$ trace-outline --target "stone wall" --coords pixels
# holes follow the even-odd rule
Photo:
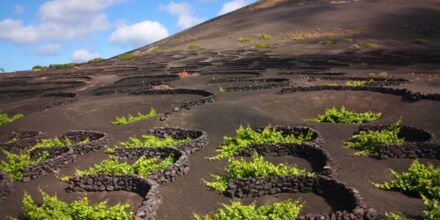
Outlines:
[[[25,131],[14,131],[11,133],[5,136],[0,139],[0,147],[5,150],[13,153],[17,153],[23,150],[25,150],[33,146],[42,140],[42,139],[47,138],[47,136],[41,132],[37,131],[27,130],[23,130]],[[15,137],[15,141],[10,141],[14,139]]]
[[[282,87],[286,87],[293,86],[293,84],[289,79],[279,78],[272,78],[268,79],[255,79],[247,80],[248,82],[252,82],[255,84],[243,85],[239,85],[227,87],[225,89],[226,92],[245,91],[253,90],[272,89]]]
[[[168,136],[178,140],[183,140],[189,138],[192,140],[186,143],[179,144],[176,146],[172,146],[184,151],[185,153],[190,154],[194,152],[202,149],[208,144],[208,140],[206,132],[202,131],[186,129],[178,128],[155,127],[147,131],[147,134],[153,135],[159,138],[164,138]]]
[[[74,176],[76,177],[69,179],[67,191],[73,192],[90,191],[94,192],[101,191],[127,191],[136,193],[140,195],[144,198],[141,205],[140,205],[135,214],[135,219],[146,219],[150,220],[155,218],[157,212],[162,202],[158,184],[152,180],[146,179],[136,175],[118,174],[93,174],[95,175]]]
[[[419,158],[440,159],[440,143],[434,134],[425,130],[413,127],[405,126],[401,126],[401,129],[398,135],[400,138],[404,138],[405,142],[401,145],[382,145],[378,147],[377,155],[370,155],[378,159],[401,158]],[[355,134],[359,133],[359,131],[376,130],[380,130],[384,128],[389,125],[362,125],[359,129]]]
[[[175,181],[177,177],[185,175],[189,170],[189,160],[187,154],[176,148],[168,147],[155,148],[139,147],[134,148],[118,148],[111,154],[118,159],[124,160],[129,159],[137,159],[143,156],[147,156],[148,158],[155,157],[159,157],[162,159],[168,158],[167,157],[172,154],[174,156],[175,162],[168,167],[163,169],[151,172],[147,178],[155,181],[159,183],[164,183],[168,182]]]
[[[321,91],[326,90],[349,91],[368,91],[392,95],[401,96],[404,101],[413,102],[423,100],[427,100],[440,101],[440,94],[422,94],[417,92],[413,92],[407,89],[401,88],[379,87],[370,86],[352,87],[345,86],[339,85],[335,86],[325,85],[318,85],[320,86],[301,87],[297,87],[285,88],[276,94],[285,94],[299,92],[304,92]]]
[[[66,132],[60,137],[63,138],[68,138],[73,141],[75,142],[79,142],[83,141],[88,138],[89,142],[82,144],[76,144],[70,147],[74,150],[74,154],[78,154],[83,155],[92,151],[98,151],[104,148],[108,148],[109,140],[106,134],[101,132],[90,131],[80,130],[71,130]]]
[[[321,176],[312,177],[302,176],[290,176],[278,176],[254,178],[249,178],[230,180],[225,194],[229,196],[241,198],[256,197],[267,195],[271,195],[279,193],[302,193],[311,192],[328,199],[330,199],[345,207],[341,210],[329,213],[307,214],[301,215],[298,219],[376,219],[377,215],[373,209],[367,209],[366,205],[359,194],[359,192],[352,188],[347,187],[342,183],[332,178]]]
[[[5,174],[0,172],[0,201],[1,201],[6,198],[9,193],[10,193],[12,188],[12,184],[10,180],[8,175]]]

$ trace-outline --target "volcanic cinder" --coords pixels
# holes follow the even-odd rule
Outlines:
[[[90,136],[93,150],[83,153],[53,152],[53,157],[67,154],[74,159],[62,160],[63,164],[48,163],[39,175],[11,183],[7,182],[7,174],[0,177],[0,218],[20,216],[24,191],[40,201],[38,188],[65,201],[72,201],[86,195],[92,203],[108,200],[109,204],[130,203],[135,210],[148,198],[147,191],[154,188],[154,198],[162,200],[153,207],[156,219],[193,219],[193,213],[212,213],[224,204],[230,204],[232,196],[210,190],[201,180],[211,179],[211,174],[223,175],[228,160],[207,160],[216,154],[215,149],[223,143],[223,136],[232,136],[240,124],[258,128],[269,124],[292,129],[309,129],[315,132],[315,140],[302,146],[303,151],[289,151],[289,146],[275,144],[273,151],[258,145],[266,159],[274,163],[287,162],[311,171],[327,169],[331,175],[322,175],[320,180],[297,180],[300,188],[277,190],[275,185],[269,185],[265,191],[246,192],[262,182],[247,187],[231,185],[243,203],[269,204],[289,199],[304,201],[305,206],[300,214],[357,213],[361,207],[373,219],[382,216],[387,212],[403,213],[408,216],[422,216],[424,207],[422,200],[399,192],[387,191],[376,188],[371,183],[388,181],[393,178],[389,170],[405,171],[414,159],[439,166],[440,106],[440,3],[434,0],[297,0],[283,1],[265,0],[208,21],[170,37],[130,52],[123,56],[57,69],[44,69],[0,74],[0,112],[11,114],[22,113],[24,117],[0,127],[1,147],[12,151],[31,147],[44,137],[60,137],[67,131],[87,131],[105,134],[106,141],[94,140],[94,136]],[[108,157],[104,148],[143,134],[152,134],[160,138],[171,136],[178,139],[191,138],[190,142],[177,147],[173,150],[186,149],[179,156],[189,160],[189,166],[172,166],[179,170],[168,170],[164,176],[172,178],[157,186],[146,180],[128,177],[141,183],[136,190],[113,185],[89,192],[67,191],[68,183],[59,180],[58,176],[73,175],[76,169],[84,170]],[[387,150],[382,157],[366,156],[355,156],[355,151],[343,147],[343,143],[361,128],[360,124],[336,124],[312,122],[304,119],[314,118],[329,108],[343,106],[355,112],[382,112],[382,118],[369,124],[380,126],[401,119],[409,142],[405,146],[413,151],[393,154],[393,149]],[[154,107],[159,114],[155,117],[125,125],[115,125],[111,123],[116,117],[147,112]],[[343,85],[346,81],[364,81],[364,85],[351,87]],[[417,155],[415,148],[429,146],[430,152]],[[71,139],[84,140],[83,133],[77,136],[71,132]],[[17,137],[17,144],[5,143],[13,137]],[[261,34],[271,35],[271,39],[261,39]],[[294,181],[288,178],[278,180],[271,178],[275,181]],[[251,183],[259,180],[251,179],[241,181]]]

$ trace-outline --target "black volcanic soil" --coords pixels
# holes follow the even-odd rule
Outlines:
[[[40,130],[53,138],[68,130],[81,129],[107,132],[111,146],[134,135],[140,136],[153,127],[176,127],[206,131],[210,142],[206,148],[189,156],[190,172],[174,181],[160,186],[164,203],[159,208],[157,219],[192,219],[194,212],[204,214],[213,212],[233,200],[202,185],[202,179],[209,180],[211,174],[223,174],[227,164],[225,160],[211,161],[206,158],[214,155],[224,136],[231,136],[240,125],[262,126],[267,125],[304,125],[319,131],[324,141],[323,146],[334,160],[337,179],[358,190],[366,203],[380,213],[395,212],[420,216],[424,207],[421,199],[409,197],[399,192],[384,191],[373,187],[371,183],[392,180],[390,169],[405,171],[413,159],[398,159],[378,160],[373,158],[354,156],[354,151],[343,148],[342,144],[358,129],[358,125],[321,124],[304,121],[324,112],[326,108],[343,106],[355,112],[373,111],[382,113],[382,118],[376,123],[388,123],[401,118],[405,125],[420,128],[440,136],[440,102],[434,98],[409,102],[396,95],[367,91],[321,91],[278,94],[281,88],[261,88],[257,90],[222,92],[219,87],[265,85],[251,80],[236,81],[227,79],[288,78],[296,88],[335,83],[343,84],[346,80],[324,80],[318,77],[337,72],[347,77],[406,79],[407,83],[385,86],[398,89],[405,88],[413,93],[440,94],[440,23],[440,4],[436,1],[363,1],[355,3],[331,4],[327,1],[302,1],[292,0],[270,7],[263,7],[268,1],[225,15],[133,52],[136,58],[129,60],[109,59],[99,63],[83,64],[71,69],[39,71],[25,71],[0,75],[0,111],[11,114],[23,113],[26,117],[0,127],[0,135],[6,135],[15,130]],[[37,198],[39,188],[51,194],[56,193],[64,201],[71,201],[85,195],[93,202],[108,200],[110,204],[129,202],[135,209],[141,204],[142,196],[129,192],[65,193],[66,184],[56,179],[55,174],[50,174],[25,183],[17,182],[13,184],[14,190],[0,204],[0,218],[15,217],[20,214],[22,196],[25,191]],[[299,200],[305,203],[304,213],[315,213],[341,210],[341,205],[312,193],[282,194],[242,200],[246,203],[267,204],[288,199]],[[175,112],[175,108],[192,101],[201,100],[203,96],[194,94],[131,95],[129,91],[144,91],[155,86],[167,89],[183,88],[203,90],[216,94],[216,101],[202,104]],[[77,157],[75,162],[59,170],[59,175],[72,175],[76,169],[86,169],[106,158],[107,154],[101,151]],[[158,109],[159,117],[123,126],[115,126],[110,123],[117,117],[139,112],[148,113],[151,107]],[[257,39],[260,33],[272,34],[273,39],[267,42],[273,46],[267,49],[255,49],[253,44],[238,43],[238,37],[250,37]],[[278,158],[265,158],[275,163],[286,162],[310,170],[312,165],[300,158],[286,156]],[[185,69],[191,76],[158,82],[143,76],[174,75]],[[97,89],[122,87],[129,90],[117,89],[118,94],[96,94]],[[303,41],[291,41],[288,34],[295,32],[309,36]],[[200,43],[205,49],[195,50],[186,49],[189,43]],[[330,35],[336,43],[326,46],[319,42]],[[376,43],[379,48],[363,48],[364,43]],[[354,43],[343,43],[344,36],[354,38]],[[439,166],[439,160],[418,159]],[[414,39],[427,39],[427,44],[415,44]],[[142,76],[144,81],[140,83],[129,77]],[[47,95],[54,93],[67,93],[76,95]],[[209,83],[214,79],[227,80],[223,82]],[[170,113],[167,118],[161,116],[166,112]]]

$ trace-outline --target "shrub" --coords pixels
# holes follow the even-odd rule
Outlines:
[[[281,202],[277,202],[270,205],[264,205],[257,208],[254,204],[248,205],[244,205],[239,202],[234,202],[230,205],[223,205],[223,209],[219,209],[213,216],[207,215],[203,216],[203,217],[197,214],[193,214],[196,220],[229,220],[233,219],[252,220],[279,220],[296,219],[300,212],[303,207],[302,203],[298,201],[292,201],[288,200]]]
[[[346,43],[353,43],[353,38],[343,38],[342,41]]]
[[[256,49],[257,48],[270,48],[271,46],[271,44],[258,42],[255,44]]]
[[[88,61],[88,63],[95,63],[100,62],[106,60],[102,58],[97,57],[99,58],[95,58],[93,59]]]
[[[322,45],[329,46],[334,44],[334,40],[330,37],[326,37],[321,43]]]
[[[190,49],[200,49],[203,47],[199,44],[189,44],[188,47]]]
[[[35,149],[40,148],[61,147],[70,147],[74,145],[75,144],[85,144],[91,141],[88,137],[83,140],[75,143],[67,137],[63,139],[55,138],[50,138],[41,140],[41,141],[32,147],[29,151],[29,152]]]
[[[364,86],[367,81],[346,81],[344,84],[345,87],[360,87]]]
[[[422,198],[426,207],[426,208],[424,211],[425,218],[429,220],[436,220],[440,219],[440,198],[433,199],[429,199],[426,197],[422,195]],[[438,181],[438,178],[437,179]]]
[[[46,66],[36,65],[32,67],[32,70],[39,70],[47,68]]]
[[[313,176],[314,174],[306,171],[302,169],[295,167],[289,167],[288,163],[283,163],[276,165],[264,160],[262,156],[259,156],[256,152],[252,156],[250,163],[242,158],[238,159],[230,158],[228,162],[229,162],[229,166],[226,170],[228,174],[227,176],[213,176],[216,180],[212,182],[204,181],[206,185],[216,190],[221,191],[225,191],[228,185],[228,181],[234,179],[240,179],[250,177],[282,176],[283,175],[302,175]]]
[[[111,123],[114,125],[123,125],[136,122],[143,120],[144,120],[157,116],[157,111],[153,108],[151,108],[149,113],[147,114],[143,114],[139,112],[138,112],[136,116],[133,116],[129,114],[128,117],[123,116],[121,117],[116,117],[116,120]]]
[[[219,92],[221,93],[225,93],[226,92],[224,88],[223,87],[219,87]]]
[[[16,114],[11,117],[7,115],[9,114],[3,113],[1,114],[0,115],[0,126],[4,125],[5,124],[10,123],[23,117],[25,116],[22,114]]]
[[[148,176],[150,172],[166,168],[171,165],[174,161],[174,155],[171,155],[162,161],[159,161],[160,157],[147,158],[144,156],[140,157],[136,162],[132,164],[128,164],[127,162],[120,162],[115,159],[111,158],[104,160],[100,163],[89,169],[84,171],[76,170],[75,174],[80,176],[85,175],[101,173],[110,174],[108,173],[117,174],[131,174],[143,176]]]
[[[127,60],[132,59],[136,56],[135,55],[133,52],[131,53],[122,54],[116,57],[119,59],[122,60]]]
[[[319,115],[316,119],[312,119],[312,121],[319,122],[333,123],[352,124],[357,124],[374,121],[378,120],[381,116],[381,113],[368,112],[362,113],[357,113],[346,110],[345,107],[341,107],[340,111],[337,108],[333,107],[332,108],[326,109],[325,113],[321,115]]]
[[[245,128],[241,125],[236,131],[236,135],[233,137],[224,137],[224,141],[220,148],[216,150],[219,154],[209,159],[219,159],[231,157],[244,150],[250,146],[255,144],[276,143],[302,143],[306,141],[311,140],[313,134],[310,132],[296,136],[292,135],[283,136],[282,132],[277,130],[271,126],[267,126],[261,133],[256,131],[249,127]]]
[[[423,38],[417,38],[419,39],[415,39],[413,42],[417,44],[424,45],[428,43],[428,40]]]
[[[361,156],[372,154],[376,153],[380,145],[390,145],[394,144],[396,145],[400,145],[404,143],[404,138],[400,138],[398,135],[400,131],[400,120],[389,125],[385,128],[381,130],[375,130],[361,131],[357,134],[353,135],[353,137],[348,141],[343,144],[347,148],[361,150],[355,154]]]
[[[261,40],[267,41],[272,39],[272,36],[267,34],[261,34],[259,38]]]
[[[245,38],[241,37],[237,40],[239,40],[239,42],[244,43],[248,43],[252,41],[252,38]]]
[[[395,190],[414,195],[422,195],[426,197],[426,198],[440,200],[440,168],[436,167],[432,164],[426,165],[419,163],[417,160],[412,163],[407,172],[399,173],[393,170],[390,170],[394,177],[394,180],[380,184],[373,184],[379,188],[389,190]]]
[[[0,170],[5,173],[7,173],[10,177],[12,181],[18,181],[22,179],[23,177],[23,172],[26,167],[37,164],[43,161],[48,158],[48,154],[47,152],[43,152],[42,156],[40,158],[33,160],[28,152],[27,152],[23,154],[14,154],[2,149],[0,149],[0,153],[1,152],[6,155],[6,160],[4,161],[0,161]]]
[[[364,43],[360,45],[363,47],[369,49],[375,49],[379,47],[379,45],[375,43]]]
[[[292,39],[292,40],[299,41],[305,40],[305,36],[301,34],[297,34],[293,36]]]
[[[170,136],[167,136],[163,139],[157,138],[156,136],[152,135],[143,135],[142,134],[141,139],[139,139],[135,137],[130,137],[128,141],[124,142],[120,142],[121,146],[126,148],[137,147],[146,147],[151,148],[168,147],[175,146],[179,144],[186,143],[192,140],[189,138],[181,140],[177,140]]]
[[[50,196],[41,190],[40,191],[43,198],[43,202],[41,205],[37,205],[29,194],[25,193],[23,200],[23,213],[26,218],[31,220],[40,219],[71,219],[94,220],[131,220],[133,214],[129,204],[118,204],[112,207],[107,207],[107,203],[103,202],[93,205],[89,204],[88,198],[86,197],[71,203],[67,203],[58,199],[57,195]]]

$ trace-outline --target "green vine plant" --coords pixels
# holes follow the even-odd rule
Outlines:
[[[124,142],[120,142],[120,146],[115,146],[112,148],[105,149],[107,153],[113,153],[116,148],[132,148],[141,147],[154,148],[169,147],[176,146],[180,144],[187,143],[191,141],[191,138],[188,137],[188,138],[180,140],[174,139],[174,138],[170,136],[166,136],[165,138],[157,138],[156,136],[152,135],[142,135],[140,139],[135,137],[134,136],[129,138],[129,140]]]
[[[23,172],[25,168],[29,166],[38,164],[47,159],[49,155],[47,152],[43,152],[41,156],[37,159],[32,159],[29,153],[28,152],[21,154],[15,154],[7,151],[3,149],[0,149],[1,152],[5,155],[6,155],[6,160],[4,161],[0,161],[0,170],[3,172],[8,174],[12,181],[20,181],[23,177]]]
[[[233,219],[250,220],[281,220],[296,219],[300,212],[303,207],[303,203],[296,201],[287,200],[282,202],[277,202],[270,205],[263,205],[257,208],[255,204],[244,205],[240,202],[236,201],[229,205],[223,204],[223,208],[219,210],[215,213],[212,216],[208,214],[204,216],[201,216],[195,212],[194,217],[197,220],[229,220]]]
[[[373,183],[375,187],[387,190],[399,191],[413,195],[419,195],[423,199],[425,206],[425,212],[424,210],[425,219],[433,220],[440,219],[440,169],[431,164],[426,165],[415,160],[406,172],[399,173],[391,169],[390,170],[394,177],[393,181],[382,183]],[[390,219],[406,219],[403,217],[394,213],[389,213]]]
[[[381,116],[381,113],[369,112],[360,113],[352,112],[348,110],[343,106],[340,110],[335,107],[329,108],[321,115],[314,119],[306,119],[306,121],[318,122],[323,123],[331,123],[352,124],[359,124],[378,120]]]
[[[368,82],[366,81],[347,81],[342,84],[346,87],[359,87],[366,86],[364,85]]]
[[[120,162],[114,158],[110,158],[102,161],[102,162],[87,170],[82,171],[80,170],[76,170],[75,174],[79,176],[85,175],[102,173],[109,174],[130,174],[144,176],[148,176],[151,172],[162,169],[166,168],[175,162],[174,155],[172,154],[168,156],[168,157],[161,161],[159,157],[148,158],[144,156],[140,157],[137,161],[132,164],[125,162]],[[63,180],[66,180],[66,177],[63,177]]]
[[[222,145],[217,149],[218,155],[210,158],[211,160],[222,159],[232,157],[246,149],[252,145],[256,144],[275,143],[303,143],[312,139],[313,133],[310,131],[304,134],[301,134],[297,136],[292,135],[283,136],[282,131],[277,131],[275,127],[269,126],[265,127],[261,133],[254,130],[248,126],[246,128],[241,125],[236,131],[236,135],[232,137],[225,137]]]
[[[136,116],[131,116],[133,115],[129,114],[128,117],[123,116],[121,117],[117,116],[115,120],[115,121],[112,122],[113,125],[123,125],[132,123],[144,120],[157,116],[157,111],[153,108],[151,108],[149,113],[147,114],[145,114],[138,112]]]
[[[3,113],[1,114],[0,115],[0,126],[10,123],[23,117],[25,116],[22,114],[16,114],[11,117],[7,115],[9,114]]]
[[[261,156],[254,152],[250,162],[247,162],[244,158],[239,159],[231,158],[229,160],[229,165],[227,169],[227,176],[223,176],[213,175],[214,181],[208,181],[202,180],[207,186],[215,190],[223,192],[227,189],[229,180],[237,179],[241,179],[251,177],[263,177],[272,176],[293,175],[297,175],[314,176],[315,174],[299,168],[295,166],[290,166],[286,163],[282,163],[275,165],[269,162],[264,160],[263,156]]]
[[[63,139],[61,139],[56,137],[54,138],[42,139],[41,141],[28,150],[30,152],[36,149],[41,148],[61,147],[71,147],[75,145],[79,145],[86,144],[90,142],[90,140],[88,137],[81,141],[77,142],[72,141],[72,140],[67,137],[66,137]]]
[[[71,203],[67,203],[59,199],[56,195],[52,196],[49,195],[40,189],[43,200],[42,205],[37,205],[29,194],[25,193],[23,200],[23,214],[28,219],[34,220],[39,219],[64,219],[101,220],[128,220],[132,219],[133,214],[131,206],[128,204],[117,204],[109,208],[106,201],[95,204],[89,204],[89,200],[86,196],[81,199]]]
[[[401,121],[399,120],[395,122],[380,130],[373,130],[361,131],[357,134],[353,135],[353,136],[350,140],[345,142],[344,145],[347,148],[351,149],[360,150],[354,154],[358,155],[356,156],[374,155],[378,150],[381,145],[400,145],[404,143],[404,138],[400,138],[398,135],[400,131],[401,125]]]

